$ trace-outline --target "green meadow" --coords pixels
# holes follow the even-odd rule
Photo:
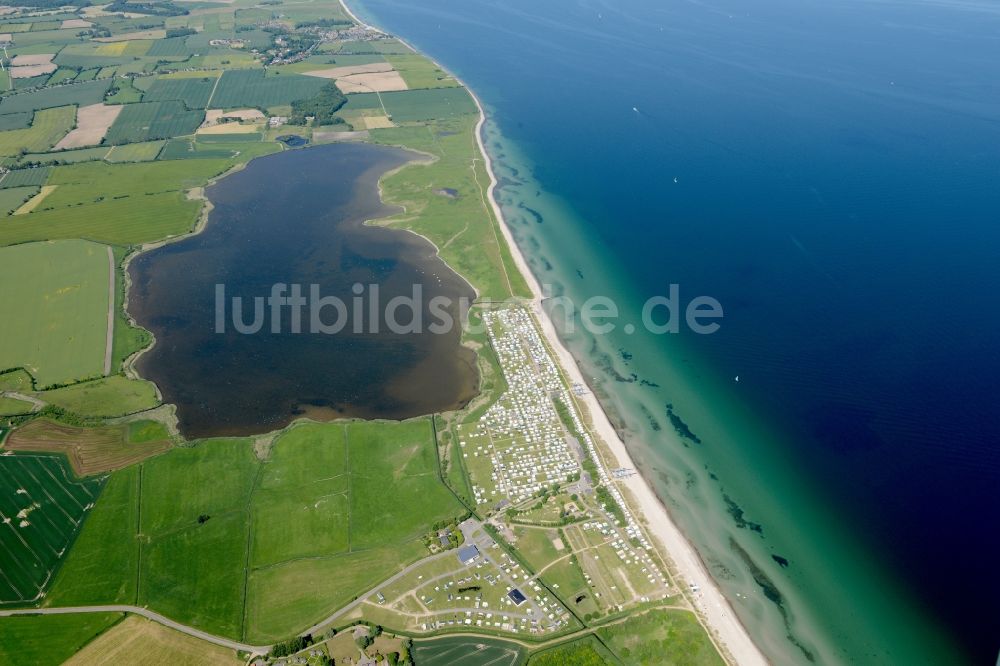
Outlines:
[[[114,474],[48,596],[48,604],[123,603],[132,598],[180,621],[214,633],[255,641],[277,640],[318,620],[427,552],[420,539],[435,521],[453,518],[465,510],[438,478],[429,418],[402,422],[361,422],[297,425],[278,436],[265,460],[259,460],[249,439],[206,440],[194,446],[177,448]],[[102,569],[101,560],[116,564]]]
[[[23,367],[34,376],[38,388],[98,376],[103,372],[109,292],[109,266],[106,247],[88,241],[68,240],[36,243],[0,248],[0,312],[4,313],[4,343],[0,347],[0,368]]]
[[[401,145],[432,154],[437,158],[432,164],[411,166],[383,179],[383,197],[388,202],[405,206],[405,212],[382,223],[412,230],[430,239],[449,266],[471,282],[483,300],[502,300],[512,295],[528,296],[527,284],[516,268],[499,226],[487,203],[486,193],[490,180],[481,163],[472,131],[478,116],[465,115],[458,118],[422,126],[404,127],[372,131],[373,140],[379,143]],[[445,196],[439,193],[446,188],[457,191],[455,196]]]
[[[59,666],[87,644],[123,619],[124,613],[93,613],[74,615],[31,615],[0,618],[0,662],[9,666]]]
[[[103,378],[36,393],[35,397],[68,411],[84,416],[99,417],[117,417],[153,408],[159,404],[154,384],[145,380],[129,379],[119,374]]]

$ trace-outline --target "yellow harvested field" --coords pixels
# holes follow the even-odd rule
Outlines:
[[[378,116],[364,116],[359,119],[359,124],[363,124],[366,129],[378,129],[395,127],[394,123],[385,115]]]
[[[233,666],[243,663],[234,652],[173,630],[141,617],[132,615],[94,640],[66,662],[63,666],[97,666],[127,664],[134,666],[169,664],[176,666],[226,665]]]
[[[322,78],[335,79],[356,74],[388,72],[393,71],[393,64],[386,62],[382,62],[351,66],[345,66],[315,70],[303,73],[304,75]]]
[[[61,29],[80,28],[89,28],[92,24],[91,22],[81,19],[65,19],[61,25]]]
[[[241,120],[264,120],[265,116],[262,112],[256,109],[241,109],[226,111],[218,109],[207,109],[205,120],[202,127],[207,127],[218,124],[220,118],[237,118]]]
[[[196,133],[200,135],[242,134],[258,132],[262,126],[254,124],[244,124],[236,122],[230,122],[199,128]]]
[[[92,105],[80,107],[77,112],[77,127],[72,130],[55,145],[55,149],[65,149],[96,145],[100,143],[109,128],[124,107],[120,105],[106,105],[100,103]]]
[[[53,53],[49,53],[46,54],[16,55],[11,61],[11,65],[15,67],[37,65],[50,64],[55,54]]]
[[[10,67],[9,71],[12,78],[29,78],[51,73],[57,69],[57,65],[52,62],[47,64],[40,64],[20,66],[14,66]]]
[[[46,185],[41,187],[40,191],[28,201],[21,205],[13,214],[18,215],[29,213],[35,209],[43,200],[58,187],[55,185]]]
[[[357,93],[400,91],[409,89],[399,72],[393,71],[376,73],[356,74],[336,79],[336,84],[344,94]]]
[[[100,56],[121,56],[124,52],[128,45],[127,42],[118,42],[112,43],[102,44],[96,48],[95,53]],[[101,40],[92,40],[96,42]]]
[[[114,35],[110,37],[96,38],[92,41],[108,43],[115,43],[136,40],[157,40],[166,38],[166,32],[163,28],[127,33],[123,33],[118,35]]]

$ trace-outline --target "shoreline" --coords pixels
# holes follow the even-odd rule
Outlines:
[[[589,412],[592,433],[619,466],[636,469],[639,474],[617,481],[637,507],[640,520],[650,534],[665,549],[667,558],[675,567],[682,584],[698,585],[701,595],[692,600],[698,614],[722,649],[723,657],[739,664],[768,664],[766,659],[707,570],[699,554],[677,526],[643,474],[633,461],[626,447],[593,392],[575,398],[584,404]],[[588,385],[575,359],[565,345],[542,307],[542,291],[521,250],[513,237],[494,194],[498,183],[493,167],[493,162],[483,139],[483,129],[487,119],[485,109],[475,92],[453,73],[449,72],[470,94],[479,112],[479,119],[474,130],[478,147],[490,179],[486,194],[494,215],[516,266],[532,291],[531,310],[540,325],[542,335],[555,354],[561,368],[573,382]],[[360,19],[350,8],[345,0],[340,0],[343,9],[357,24],[377,32],[386,33]],[[417,52],[411,45],[397,36],[400,42]],[[448,70],[435,61],[442,70]]]

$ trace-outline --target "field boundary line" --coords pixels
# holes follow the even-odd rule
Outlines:
[[[114,254],[111,246],[106,247],[109,266],[109,296],[106,339],[106,344],[103,371],[103,375],[108,376],[111,370],[113,346],[114,334],[114,327],[116,303],[116,276]]]
[[[179,623],[149,609],[131,605],[97,605],[92,606],[58,607],[51,608],[33,609],[0,610],[0,617],[7,617],[19,615],[48,615],[71,614],[104,613],[113,612],[128,613],[141,616],[167,627],[196,638],[233,650],[263,655],[270,651],[270,646],[258,646],[246,644],[202,631],[193,627]]]

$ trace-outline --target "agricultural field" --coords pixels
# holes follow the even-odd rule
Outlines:
[[[4,96],[0,102],[0,114],[31,112],[45,109],[75,105],[84,106],[98,103],[102,101],[107,90],[110,85],[109,81],[104,80],[70,84]]]
[[[160,404],[154,384],[145,380],[129,379],[119,375],[108,377],[37,393],[35,397],[60,408],[83,416],[96,417],[113,417],[122,416],[150,409]]]
[[[113,163],[140,162],[152,161],[156,159],[166,142],[161,140],[147,142],[127,144],[114,146],[110,148],[104,157],[106,161]]]
[[[218,81],[218,76],[207,76],[200,78],[169,78],[157,77],[142,98],[146,102],[155,102],[173,100],[181,100],[188,109],[202,109],[206,107]]]
[[[123,468],[169,449],[173,442],[162,424],[152,421],[140,421],[124,424],[89,427],[74,426],[39,417],[11,433],[5,444],[6,448],[13,451],[59,453],[66,456],[76,474],[81,477],[99,474]]]
[[[4,216],[14,212],[39,192],[39,188],[35,186],[24,186],[0,189],[0,216]]]
[[[0,311],[5,313],[4,343],[0,348],[0,368],[23,367],[35,377],[36,385],[42,387],[102,375],[107,326],[109,267],[106,247],[88,241],[68,240],[56,242],[35,243],[0,248]],[[5,221],[13,226],[15,217]]]
[[[138,536],[140,477],[140,466],[132,466],[113,473],[107,482],[100,498],[91,512],[84,528],[52,583],[43,603],[48,606],[68,606],[98,604],[132,604],[136,603],[140,542]]]
[[[33,601],[41,596],[68,548],[76,537],[87,514],[100,494],[105,479],[99,478],[80,480],[73,476],[67,463],[57,456],[19,454],[0,456],[0,541],[2,548],[0,556],[0,604]]]
[[[170,664],[174,666],[238,666],[243,663],[234,652],[173,630],[141,617],[131,615],[101,635],[67,661],[64,666],[99,666],[117,664]]]
[[[248,107],[265,109],[276,105],[287,104],[294,100],[303,99],[315,96],[326,82],[320,79],[295,74],[265,75],[264,70],[228,70],[223,73],[209,104],[214,108],[227,108]]]
[[[72,106],[40,110],[35,113],[30,127],[25,129],[16,129],[0,132],[0,156],[12,156],[17,155],[22,151],[33,152],[44,151],[52,147],[70,131],[74,124],[76,111]]]
[[[477,109],[473,100],[465,88],[455,87],[446,87],[381,93],[380,97],[373,93],[362,93],[350,95],[345,110],[377,108],[383,104],[394,122],[402,123],[449,119],[467,115],[477,114]]]
[[[169,138],[193,133],[201,123],[204,117],[203,111],[187,109],[182,101],[170,100],[159,102],[145,102],[125,105],[123,110],[108,131],[105,139],[108,144],[119,144]]]
[[[420,666],[447,666],[453,664],[466,664],[470,666],[519,666],[525,662],[526,650],[518,644],[497,639],[477,637],[445,637],[436,639],[414,641],[413,649],[414,662]]]
[[[121,621],[124,616],[119,613],[93,613],[76,615],[31,615],[0,618],[0,663],[12,666],[58,666]]]
[[[0,228],[0,246],[41,240],[86,238],[100,242],[125,245],[145,243],[189,232],[194,226],[201,208],[200,202],[189,199],[179,192],[168,192],[162,194],[103,201],[85,206],[74,206],[60,209],[48,208],[25,215],[8,218]]]
[[[456,87],[460,85],[456,79],[436,66],[433,62],[418,54],[406,54],[404,55],[386,55],[385,58],[401,75],[410,89],[418,89],[452,87]]]

